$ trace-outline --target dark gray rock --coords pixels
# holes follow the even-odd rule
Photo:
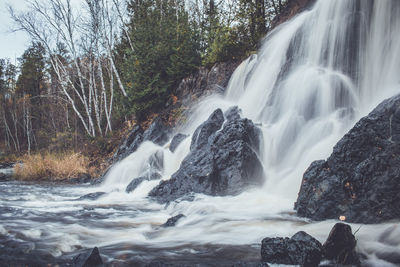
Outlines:
[[[236,195],[253,186],[258,186],[262,184],[264,180],[264,176],[263,167],[258,157],[260,132],[250,120],[241,118],[225,122],[221,130],[220,128],[224,121],[223,115],[221,110],[217,109],[212,114],[207,121],[198,127],[195,132],[192,139],[191,151],[183,161],[178,171],[172,175],[171,180],[163,181],[148,194],[160,203],[164,203],[175,200],[191,193],[201,193],[216,196]]]
[[[134,179],[130,182],[126,188],[126,192],[129,193],[135,190],[143,181],[147,181],[161,179],[161,175],[158,173],[153,173],[151,174],[146,176],[142,176]]]
[[[167,125],[163,123],[160,117],[157,117],[151,124],[147,130],[143,133],[143,141],[150,141],[154,143],[159,145],[163,145],[168,142],[169,138],[170,129]]]
[[[333,261],[335,264],[352,265],[360,266],[360,260],[358,255],[355,250],[357,242],[352,232],[350,225],[345,224],[341,223],[336,223],[332,229],[326,241],[323,246],[324,258]]]
[[[100,267],[104,266],[103,262],[100,255],[99,251],[97,247],[96,246],[93,250],[83,253],[80,254],[73,259],[73,266],[80,267]]]
[[[179,133],[175,135],[171,141],[169,148],[171,152],[175,152],[176,148],[178,147],[180,143],[188,137],[188,135],[183,134]]]
[[[368,223],[377,223],[400,218],[400,109],[400,94],[384,101],[367,116],[361,119],[335,146],[331,155],[326,161],[314,161],[304,174],[301,187],[295,207],[299,216],[307,217],[315,220],[336,219],[344,215],[347,222]]]
[[[198,149],[197,150],[209,144],[208,140],[211,136],[213,134],[218,130],[220,129],[224,121],[224,116],[221,109],[216,109],[210,116],[207,121],[206,121],[197,128],[194,133],[192,139],[190,147],[190,151]]]
[[[176,224],[180,219],[185,217],[185,215],[181,214],[174,216],[168,219],[167,222],[161,225],[163,227],[172,227],[176,225]]]
[[[103,192],[96,192],[94,193],[90,193],[80,197],[77,199],[75,199],[79,201],[82,200],[96,200],[105,194],[107,193]]]
[[[116,152],[113,157],[113,162],[119,161],[123,159],[129,155],[130,154],[137,150],[138,146],[139,147],[143,140],[143,131],[140,125],[136,125],[129,134],[127,138],[125,139]]]
[[[320,242],[311,236],[304,232],[298,232],[291,238],[266,238],[262,240],[261,253],[262,261],[270,263],[278,264],[299,265],[306,267],[314,267],[318,266],[321,260],[322,256],[322,246]]]

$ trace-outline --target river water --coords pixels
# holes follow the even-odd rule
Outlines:
[[[259,262],[260,243],[263,237],[290,236],[302,229],[323,242],[336,221],[313,222],[295,216],[293,209],[303,174],[312,161],[329,157],[334,145],[354,124],[358,119],[367,114],[382,100],[400,92],[400,0],[319,0],[313,7],[271,32],[265,39],[261,50],[241,64],[234,73],[224,96],[213,96],[203,100],[193,110],[191,117],[177,131],[190,134],[217,108],[225,109],[238,104],[244,116],[259,124],[263,134],[262,160],[266,174],[264,187],[249,190],[237,196],[213,197],[197,194],[192,201],[183,200],[164,205],[156,203],[146,196],[160,181],[145,181],[131,193],[125,193],[125,189],[131,180],[149,171],[151,158],[162,155],[163,167],[161,174],[163,180],[169,179],[189,151],[190,141],[189,137],[172,153],[165,147],[146,142],[135,152],[122,161],[114,165],[100,186],[79,186],[9,182],[0,183],[0,247],[12,241],[19,242],[16,246],[29,251],[49,254],[53,257],[70,257],[86,248],[98,247],[107,262],[149,262],[155,260],[191,263],[202,262],[216,266],[238,262]],[[374,266],[396,266],[379,258],[400,257],[400,229],[398,221],[376,225],[352,225],[353,231],[357,230],[358,250],[366,256],[364,263]],[[170,216],[185,214],[175,227],[167,228],[160,227]],[[78,199],[84,195],[97,192],[105,192],[96,199]]]

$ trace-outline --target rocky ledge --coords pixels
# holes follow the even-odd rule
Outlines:
[[[301,187],[295,207],[298,215],[316,220],[333,219],[342,218],[349,222],[362,223],[377,223],[400,218],[400,94],[384,101],[367,116],[361,119],[335,146],[331,155],[326,161],[322,160],[313,162],[304,174]]]
[[[208,119],[208,120],[198,127],[193,135],[189,153],[183,161],[178,171],[172,175],[171,180],[163,181],[148,194],[160,203],[165,203],[195,193],[201,193],[209,195],[218,196],[235,195],[252,186],[262,185],[264,178],[264,174],[263,167],[258,157],[260,141],[260,131],[251,120],[245,119],[240,117],[240,111],[237,107],[233,107],[224,114],[220,109],[215,110]]]

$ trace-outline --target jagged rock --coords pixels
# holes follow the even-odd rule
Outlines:
[[[370,223],[377,223],[400,218],[400,126],[400,94],[384,101],[367,116],[363,118],[336,144],[330,157],[325,161],[314,161],[304,174],[301,187],[295,207],[299,216],[307,217],[315,220],[336,219],[342,216],[347,222]]]
[[[177,215],[168,219],[167,222],[161,225],[163,227],[172,227],[176,225],[176,224],[180,219],[185,217],[186,216],[182,214],[178,214],[180,215]]]
[[[204,67],[200,68],[198,72],[182,80],[177,89],[176,88],[176,93],[178,97],[184,106],[189,106],[193,104],[193,102],[202,97],[215,93],[223,93],[229,81],[232,74],[236,68],[240,63],[239,61],[233,61],[229,62],[224,62],[215,64],[210,70]]]
[[[224,119],[222,110],[218,109],[212,113],[209,119],[197,128],[192,138],[191,150],[182,163],[178,171],[172,175],[171,180],[163,181],[148,194],[159,202],[164,203],[175,200],[191,193],[201,193],[216,196],[236,195],[242,192],[248,187],[261,185],[264,180],[264,174],[262,165],[257,154],[259,149],[260,139],[260,132],[250,120],[241,118],[225,122],[223,126]]]
[[[183,134],[179,133],[175,135],[171,141],[169,148],[171,152],[175,152],[176,148],[180,145],[180,143],[188,137],[188,135]]]
[[[169,133],[170,129],[163,123],[160,117],[157,117],[151,124],[147,130],[143,133],[143,141],[150,141],[156,144],[160,145],[164,145],[169,139]]]
[[[120,146],[115,154],[114,154],[113,158],[113,162],[122,160],[130,154],[137,150],[138,146],[139,147],[143,140],[143,131],[140,125],[136,125],[129,134],[128,136]]]
[[[73,259],[73,266],[80,267],[100,267],[104,266],[103,262],[100,255],[99,251],[97,247],[94,247],[93,250],[83,253],[80,254]]]
[[[350,226],[346,224],[340,223],[336,223],[332,229],[326,241],[323,246],[324,258],[332,261],[336,264],[351,265],[360,266],[360,260],[358,255],[355,250],[356,244],[357,242],[353,234]]]
[[[103,192],[93,192],[95,193],[90,193],[80,197],[77,199],[78,201],[83,200],[96,200],[102,196],[103,195],[107,193]]]
[[[299,265],[306,267],[316,267],[320,263],[322,256],[322,246],[320,242],[311,236],[306,233],[301,231],[297,233],[291,238],[266,238],[262,240],[261,253],[262,261],[270,263],[278,264]]]
[[[193,150],[200,149],[205,146],[208,145],[208,140],[211,135],[221,128],[222,125],[224,121],[224,116],[222,110],[218,109],[217,108],[210,116],[207,121],[206,121],[197,128],[194,133],[192,139],[190,147],[191,152]]]
[[[153,173],[148,176],[143,176],[133,179],[126,188],[126,192],[129,193],[135,190],[143,181],[147,181],[161,179],[161,175],[158,173]]]

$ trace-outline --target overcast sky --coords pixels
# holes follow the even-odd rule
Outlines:
[[[14,8],[18,10],[23,9],[24,5],[24,0],[0,0],[0,58],[10,58],[14,63],[14,59],[20,57],[24,51],[29,45],[30,41],[29,37],[23,32],[12,32],[13,26],[14,28],[13,22],[8,12],[7,5],[10,4]]]

